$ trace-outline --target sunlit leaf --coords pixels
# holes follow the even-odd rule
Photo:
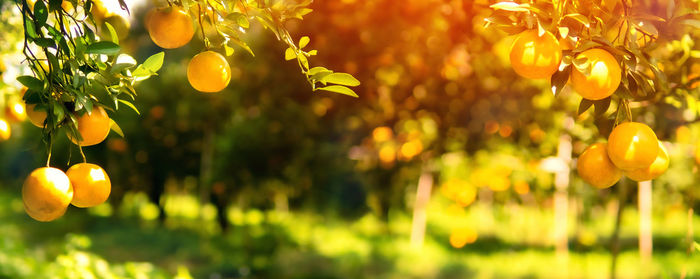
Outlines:
[[[85,53],[93,54],[97,54],[112,55],[119,53],[120,49],[121,49],[120,46],[110,41],[99,41],[87,46]]]
[[[347,87],[339,85],[330,85],[332,86],[328,86],[317,88],[317,90],[322,90],[337,93],[346,95],[354,97],[359,97],[353,90]]]
[[[356,86],[360,85],[360,81],[355,78],[351,75],[346,73],[332,73],[328,75],[327,75],[319,80],[320,81],[326,83],[331,83],[348,86]]]
[[[110,119],[110,129],[116,133],[123,138],[125,137],[123,132],[121,128],[114,120]]]

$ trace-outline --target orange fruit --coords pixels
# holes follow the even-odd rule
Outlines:
[[[478,237],[478,233],[473,228],[466,226],[462,226],[452,229],[449,240],[452,247],[457,248],[461,248],[468,244],[474,243]]]
[[[110,194],[111,190],[111,183],[109,178],[105,171],[98,165],[87,163],[80,163],[74,165],[65,172],[73,186],[74,195],[71,204],[77,207],[90,207],[98,205],[106,201]]]
[[[577,171],[580,177],[586,182],[597,188],[607,188],[612,186],[619,181],[622,176],[622,171],[615,166],[608,156],[608,146],[604,143],[597,143],[587,147],[579,157],[577,163]]]
[[[36,108],[37,104],[27,104],[26,107],[26,112],[29,119],[32,124],[40,128],[44,128],[44,123],[47,117],[47,112],[44,110],[37,110]]]
[[[111,13],[105,6],[103,2],[103,0],[93,0],[93,4],[90,12],[97,23],[102,23],[106,17],[110,15]]]
[[[649,167],[656,159],[659,152],[658,140],[653,130],[648,126],[642,123],[634,122],[625,122],[614,128],[608,139],[608,154],[611,161],[619,168],[626,171],[645,168]]]
[[[590,63],[590,74],[587,76],[579,71],[578,69],[574,69],[571,74],[571,81],[574,90],[585,99],[594,100],[600,100],[606,98],[614,93],[620,84],[621,78],[621,69],[619,64],[615,57],[603,49],[594,48],[585,51],[577,55],[576,59],[587,58]]]
[[[0,117],[0,140],[7,140],[10,138],[11,134],[11,129],[9,124],[5,119],[1,119]]]
[[[549,32],[540,37],[537,30],[528,30],[519,34],[512,45],[510,53],[510,61],[515,72],[521,76],[532,79],[541,79],[550,78],[557,70],[561,62],[562,56],[562,52],[558,41],[554,35]]]
[[[81,116],[77,116],[78,123],[77,127],[82,139],[79,146],[89,146],[98,144],[104,140],[109,133],[111,126],[110,119],[105,110],[99,106],[94,106],[91,113],[85,113]],[[76,146],[78,143],[74,137],[68,132],[68,137]]]
[[[150,37],[155,44],[163,48],[172,49],[181,47],[188,43],[192,38],[194,34],[194,29],[192,20],[189,14],[179,7],[166,7],[168,8],[155,9],[151,10],[147,16],[145,24]]]
[[[37,104],[25,104],[25,112],[31,123],[37,127],[42,128],[44,127],[44,123],[47,117],[47,111],[42,109],[37,110],[36,108]],[[19,93],[23,98],[28,89],[27,87],[23,87]]]
[[[654,179],[665,173],[669,165],[669,156],[667,151],[663,144],[659,141],[658,145],[659,147],[659,151],[657,156],[653,163],[648,167],[625,172],[624,174],[631,179],[637,181],[645,181]]]
[[[198,91],[211,93],[221,91],[229,84],[231,77],[231,69],[225,57],[217,52],[211,51],[205,51],[194,56],[188,64],[187,73],[188,80],[192,87]]]
[[[56,168],[45,167],[34,170],[25,180],[22,189],[22,197],[25,210],[29,216],[38,221],[46,222],[54,220],[62,216],[65,212],[73,197],[73,188],[68,178],[64,172]]]

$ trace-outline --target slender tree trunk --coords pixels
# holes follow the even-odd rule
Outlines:
[[[619,235],[623,212],[626,200],[627,190],[627,181],[624,177],[618,185],[618,195],[619,193],[618,202],[618,208],[617,208],[615,224],[613,233],[611,237],[611,252],[612,254],[610,276],[611,279],[616,279],[616,272],[617,260],[620,250],[620,242]]]
[[[433,182],[433,175],[428,171],[424,171],[419,178],[414,207],[410,242],[413,247],[418,248],[422,247],[424,240],[427,219],[427,215],[426,211],[428,203],[430,199]]]
[[[572,149],[571,138],[569,135],[562,135],[560,138],[558,148],[558,154],[557,156],[563,164],[561,169],[555,173],[555,186],[556,190],[554,198],[554,227],[554,239],[556,250],[557,258],[562,259],[566,259],[568,255],[568,190],[570,170],[570,165]]]
[[[643,181],[638,183],[638,199],[639,221],[639,251],[642,265],[648,264],[651,261],[653,245],[652,234],[652,222],[651,218],[652,198],[652,181]]]

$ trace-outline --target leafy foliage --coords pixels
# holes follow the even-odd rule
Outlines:
[[[111,111],[117,111],[121,103],[138,112],[132,102],[138,94],[134,88],[135,82],[146,79],[156,74],[163,62],[163,54],[159,53],[146,60],[144,64],[138,65],[134,58],[121,52],[117,36],[112,35],[110,40],[100,39],[95,21],[89,11],[93,4],[92,0],[72,0],[73,7],[83,7],[83,9],[66,10],[62,5],[62,1],[37,0],[33,7],[26,1],[17,2],[17,6],[22,12],[24,28],[24,37],[23,52],[34,74],[33,76],[19,76],[18,81],[28,88],[23,98],[27,104],[36,104],[36,109],[48,112],[44,125],[44,138],[50,148],[52,141],[64,127],[76,138],[80,138],[77,128],[77,116],[86,113],[90,113],[94,106],[102,106]],[[116,123],[113,126],[116,131],[120,130]],[[126,9],[124,2],[120,0],[121,6]],[[111,25],[105,24],[113,31]]]
[[[359,97],[350,87],[358,86],[360,82],[349,74],[345,73],[336,73],[323,67],[311,67],[308,59],[318,54],[318,50],[304,50],[311,40],[307,35],[302,37],[296,42],[285,25],[290,20],[302,20],[304,16],[313,11],[308,6],[313,0],[296,1],[278,0],[250,0],[232,1],[210,0],[183,0],[180,4],[169,0],[169,5],[182,5],[191,11],[196,17],[202,32],[206,47],[223,48],[225,53],[230,56],[234,53],[233,47],[240,47],[251,55],[255,55],[249,44],[244,41],[242,37],[251,26],[249,21],[255,21],[274,34],[276,38],[288,46],[285,52],[285,60],[296,60],[302,73],[314,91],[321,90]],[[207,37],[204,22],[208,23],[215,31],[213,36]],[[330,86],[326,83],[335,84]]]
[[[616,104],[617,110],[610,113],[609,117],[619,122],[625,118],[631,120],[630,102],[639,102],[645,105],[668,101],[666,97],[685,100],[685,96],[697,96],[699,93],[688,90],[689,83],[679,72],[687,73],[691,66],[690,57],[699,57],[700,51],[691,49],[694,44],[688,40],[687,30],[698,28],[700,13],[695,2],[686,0],[678,1],[667,1],[668,7],[651,7],[649,3],[644,1],[600,1],[554,0],[529,3],[501,2],[490,5],[492,13],[486,20],[486,25],[494,27],[509,34],[516,34],[528,29],[537,29],[541,36],[546,30],[559,36],[560,42],[574,45],[572,49],[564,51],[564,56],[559,70],[551,78],[552,92],[557,95],[568,81],[572,67],[586,75],[590,73],[592,65],[587,59],[575,59],[579,53],[592,48],[601,48],[611,53],[622,66],[622,81],[612,100],[607,99],[596,103],[596,115],[602,115],[611,103]],[[676,44],[681,44],[684,53],[668,53],[664,48]],[[579,114],[584,112],[593,104],[584,98],[579,107]]]

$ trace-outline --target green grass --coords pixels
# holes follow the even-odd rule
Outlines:
[[[183,196],[166,198],[171,217],[164,226],[153,220],[152,207],[139,195],[131,195],[117,212],[105,207],[92,210],[70,208],[64,217],[52,223],[37,223],[24,214],[18,193],[0,192],[0,278],[93,278],[162,278],[179,277],[210,278],[213,274],[225,278],[598,278],[609,277],[611,257],[606,246],[613,224],[612,210],[601,209],[588,221],[581,224],[569,223],[571,252],[566,257],[558,257],[551,246],[552,211],[546,208],[477,204],[470,206],[460,221],[445,213],[446,206],[440,197],[433,199],[429,208],[426,241],[421,249],[413,248],[408,242],[411,223],[410,215],[401,211],[392,211],[386,224],[371,214],[352,221],[301,212],[290,213],[232,208],[228,215],[233,225],[230,232],[221,235],[215,224],[210,206],[198,206],[196,199]],[[685,253],[686,211],[677,209],[654,212],[655,251],[651,263],[641,263],[636,248],[636,211],[630,207],[623,216],[622,239],[622,252],[618,260],[618,275],[622,278],[678,278],[685,269],[688,278],[700,278],[700,258],[696,253],[689,257]],[[449,228],[457,221],[473,225],[479,233],[478,241],[459,250],[449,246]],[[700,229],[700,218],[696,217],[693,224]]]

